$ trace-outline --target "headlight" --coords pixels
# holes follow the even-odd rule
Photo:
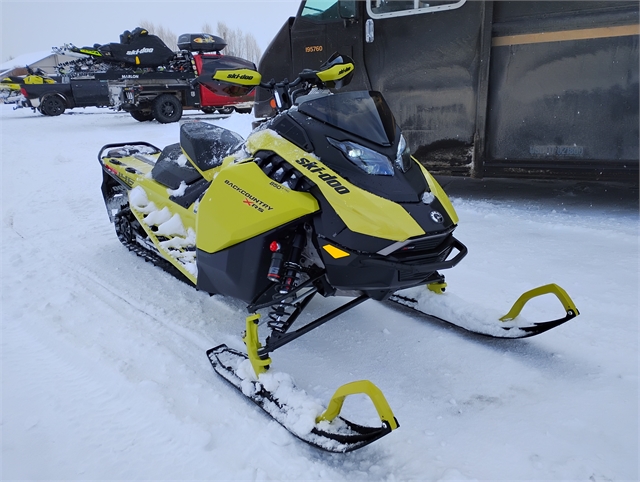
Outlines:
[[[396,158],[395,162],[395,166],[403,172],[407,172],[407,171],[411,166],[411,154],[410,149],[405,140],[403,136],[401,135]]]
[[[389,158],[375,151],[350,141],[338,141],[331,138],[327,138],[328,142],[333,146],[339,149],[345,155],[347,159],[367,173],[373,175],[394,176],[393,166]]]

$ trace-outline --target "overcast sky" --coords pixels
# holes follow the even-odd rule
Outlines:
[[[231,28],[253,33],[260,47],[263,51],[288,17],[295,16],[301,0],[234,0],[158,1],[154,0],[108,1],[89,0],[63,1],[0,0],[2,27],[2,41],[0,53],[0,62],[5,62],[10,58],[34,52],[50,52],[52,47],[70,43],[80,47],[119,41],[119,36],[123,31],[135,29],[142,20],[166,27],[177,35],[184,33],[199,33],[206,22],[215,29],[218,21],[223,21]]]

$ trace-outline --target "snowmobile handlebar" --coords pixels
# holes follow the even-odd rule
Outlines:
[[[291,107],[296,97],[307,93],[314,87],[340,89],[351,81],[355,68],[353,60],[349,57],[334,53],[318,70],[306,69],[300,72],[295,80],[290,81],[286,78],[278,83],[273,79],[263,83],[261,73],[251,69],[217,69],[212,76],[212,80],[218,81],[224,86],[222,90],[229,95],[237,95],[241,92],[245,93],[249,90],[259,86],[272,92],[276,103],[275,108],[280,112]]]
[[[277,82],[273,79],[266,83],[260,82],[260,87],[270,90],[273,94],[276,105],[276,109],[280,112],[289,108],[295,103],[295,99],[310,92],[312,88],[334,88],[338,89],[348,84],[353,74],[354,67],[352,61],[333,65],[331,67],[318,70],[305,69],[299,73],[297,78],[290,82],[285,78],[282,82]]]

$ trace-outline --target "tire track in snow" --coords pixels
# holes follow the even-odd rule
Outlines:
[[[19,373],[36,373],[40,366],[50,367],[27,385],[23,384],[17,396],[32,397],[41,392],[56,392],[55,383],[64,394],[56,403],[58,415],[42,409],[42,420],[62,418],[75,428],[63,430],[53,423],[41,428],[46,434],[61,431],[71,440],[88,441],[91,456],[106,473],[115,474],[108,467],[115,459],[100,452],[104,446],[132,465],[113,476],[127,478],[142,476],[136,454],[158,449],[158,459],[181,459],[180,473],[158,462],[154,478],[166,478],[166,474],[183,477],[192,470],[194,476],[203,476],[203,461],[225,467],[234,478],[241,474],[249,475],[246,468],[236,464],[258,464],[272,474],[298,474],[301,478],[310,473],[304,467],[311,449],[296,441],[283,429],[215,376],[204,353],[205,339],[210,336],[210,326],[196,322],[169,321],[181,308],[166,304],[166,295],[157,292],[153,297],[165,300],[161,310],[142,297],[147,291],[146,285],[128,281],[122,285],[107,283],[96,274],[108,266],[85,264],[82,249],[73,259],[64,254],[53,259],[40,250],[37,242],[25,241],[11,260],[12,268],[22,270],[24,281],[15,284],[7,295],[17,300],[27,299],[25,292],[45,294],[32,311],[22,303],[15,303],[9,314],[24,333],[22,342],[11,344],[31,347],[19,350],[32,356],[12,355]],[[48,477],[55,473],[64,478],[77,471],[86,477],[98,475],[98,469],[76,468],[71,461],[72,454],[45,445],[42,449],[61,461],[59,469],[43,468]],[[181,290],[200,298],[207,307],[213,300],[176,281],[153,266],[142,262],[160,283],[179,288],[171,296],[181,296]],[[273,455],[279,452],[291,460],[292,466],[285,468],[274,462]],[[139,261],[125,250],[122,255],[134,264]],[[22,474],[28,467],[19,464],[13,467]],[[81,359],[83,368],[80,372],[73,367]],[[30,452],[23,446],[15,448],[18,453]],[[90,407],[76,413],[75,405]],[[234,440],[226,440],[224,435],[232,432]],[[89,427],[83,425],[84,418],[92,421]],[[270,446],[263,460],[265,442]],[[188,461],[193,461],[193,469],[186,469]],[[213,303],[224,308],[224,300]],[[36,323],[21,323],[34,318]],[[166,307],[170,316],[162,316]],[[318,470],[327,471],[320,463]],[[202,306],[193,310],[202,312]]]

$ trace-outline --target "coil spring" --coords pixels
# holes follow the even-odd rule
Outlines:
[[[278,332],[283,333],[287,331],[291,324],[290,319],[298,307],[297,303],[294,303],[295,295],[292,295],[293,299],[286,297],[279,303],[271,308],[268,318],[268,327]],[[277,287],[277,292],[282,296],[286,296],[295,286],[300,277],[302,270],[301,266],[296,263],[288,262],[285,265],[285,275],[280,283]],[[291,299],[291,301],[286,300]]]
[[[268,319],[267,326],[272,330],[281,333],[285,333],[290,325],[289,320],[291,316],[295,311],[296,307],[294,303],[283,301],[273,307],[272,307],[268,315]]]

